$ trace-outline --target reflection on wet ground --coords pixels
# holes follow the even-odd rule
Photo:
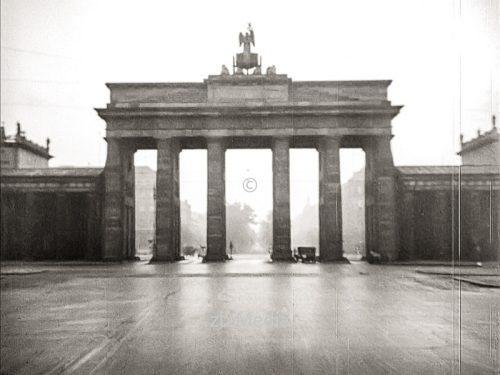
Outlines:
[[[116,264],[86,263],[11,263],[2,265],[1,294],[1,373],[34,374],[38,373],[177,374],[207,373],[289,374],[293,373],[410,374],[494,373],[498,369],[500,322],[498,289],[489,289],[463,283],[450,276],[416,272],[417,267],[369,265],[363,262],[348,264],[270,263],[265,257],[240,257],[225,263],[203,263],[193,258],[176,264],[150,264],[143,262]]]

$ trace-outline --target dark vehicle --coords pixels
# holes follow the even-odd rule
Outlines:
[[[298,257],[297,255],[298,260],[302,260],[303,263],[309,262],[314,263],[316,262],[316,248],[314,247],[298,247]]]

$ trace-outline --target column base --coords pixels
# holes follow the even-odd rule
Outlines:
[[[185,260],[185,257],[183,256],[174,257],[170,256],[153,256],[150,261],[150,263],[170,262],[175,262]]]
[[[133,256],[127,257],[126,260],[129,261],[141,261],[140,257],[135,255]]]
[[[318,259],[319,262],[324,263],[339,263],[350,264],[350,261],[345,257],[338,258],[330,257],[321,257],[321,255]]]
[[[296,262],[296,260],[293,256],[291,250],[290,252],[284,253],[274,253],[274,251],[271,255],[271,259],[273,262],[276,261],[292,262]]]
[[[223,256],[218,256],[206,257],[208,256],[203,257],[203,263],[212,262],[224,262],[229,259],[227,255],[221,255]]]
[[[399,259],[392,259],[389,257],[384,253],[381,254],[376,252],[370,252],[366,257],[366,261],[370,264],[390,264],[394,261]]]

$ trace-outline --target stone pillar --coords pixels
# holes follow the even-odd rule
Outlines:
[[[131,215],[133,211],[133,210],[129,205],[125,205],[125,213],[124,217],[125,225],[124,235],[125,234],[124,240],[125,250],[125,257],[126,259],[130,259],[136,254],[131,254],[133,253],[132,246],[132,242],[131,242],[133,230],[131,220]]]
[[[173,235],[174,247],[176,256],[176,260],[182,260],[184,259],[181,253],[181,241],[180,243],[181,236],[180,203],[180,182],[179,171],[180,173],[179,164],[180,154],[181,150],[179,141],[177,139],[174,144],[175,148],[174,147],[173,161],[174,159],[173,168],[173,179],[174,197],[173,202],[174,206],[173,209],[174,213],[173,222]],[[134,224],[135,226],[135,219]]]
[[[107,158],[104,173],[105,184],[104,201],[104,222],[102,255],[102,259],[111,261],[123,259],[123,248],[124,226],[123,218],[124,202],[124,187],[122,161],[123,156],[122,147],[119,140],[112,138],[107,138]]]
[[[373,204],[371,207],[367,205],[367,211],[371,213],[368,223],[372,228],[368,251],[375,251],[382,255],[383,259],[387,261],[397,260],[399,253],[399,245],[396,221],[397,212],[396,207],[395,172],[390,144],[391,136],[377,136],[368,140],[365,149],[367,161],[366,165],[367,169],[367,198],[373,199]]]
[[[207,141],[207,179],[208,184],[207,195],[207,246],[206,261],[222,261],[226,260],[226,218],[225,195],[225,146],[223,138],[209,138]]]
[[[369,144],[364,146],[366,164],[365,162],[365,229],[366,257],[369,258],[371,251],[377,249],[377,232],[376,228],[375,211],[376,175],[375,166],[375,156],[373,152],[373,147]]]
[[[339,155],[340,145],[340,139],[333,137],[326,137],[321,139],[318,146],[319,154],[319,242],[320,261],[339,261],[344,260],[342,244],[342,208],[341,195],[340,172],[340,159]]]
[[[379,168],[379,173],[377,176],[377,204],[378,236],[378,246],[388,261],[396,260],[399,255],[399,246],[396,217],[397,213],[396,208],[396,198],[395,171],[390,142],[390,137],[378,137],[376,143],[378,158],[377,163],[380,163]]]
[[[275,138],[272,143],[273,191],[273,245],[272,260],[292,260],[291,243],[290,201],[289,146],[289,138]]]
[[[135,174],[134,157],[135,149],[130,146],[127,149],[127,154],[128,162],[127,160],[126,180],[125,184],[126,190],[127,221],[126,237],[127,239],[127,248],[126,257],[130,259],[134,259],[135,255]]]
[[[176,261],[180,259],[180,245],[178,240],[180,236],[179,175],[178,165],[180,148],[177,140],[170,138],[166,139],[159,139],[157,142],[157,165],[156,206],[156,246],[152,261]]]

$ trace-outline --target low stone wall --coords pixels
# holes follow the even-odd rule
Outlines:
[[[5,260],[66,260],[101,259],[102,205],[100,169],[75,169],[59,169],[3,171],[1,177],[1,243],[0,259]]]
[[[500,247],[500,175],[495,167],[441,167],[400,167],[398,198],[399,208],[400,260],[443,260],[486,261],[499,259]]]

